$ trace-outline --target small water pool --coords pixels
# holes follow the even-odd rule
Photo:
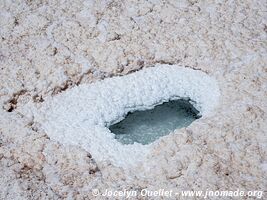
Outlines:
[[[121,121],[109,127],[110,131],[115,134],[115,138],[120,142],[124,144],[132,144],[135,142],[143,144],[147,144],[151,143],[161,137],[167,135],[176,129],[189,126],[192,122],[200,117],[198,112],[188,100],[179,99],[181,100],[176,100],[167,102],[156,106],[150,110],[140,111],[136,111],[132,113],[128,113],[126,117]]]

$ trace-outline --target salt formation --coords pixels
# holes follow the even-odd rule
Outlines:
[[[266,97],[267,63],[267,47],[266,0],[222,1],[209,1],[189,0],[175,1],[149,0],[132,1],[111,0],[43,1],[18,1],[2,0],[0,8],[0,131],[0,199],[10,200],[19,199],[97,199],[92,193],[93,188],[103,192],[108,188],[115,190],[139,190],[146,188],[151,190],[168,189],[203,191],[212,190],[266,191],[267,179],[267,105]],[[110,77],[125,75],[157,64],[176,64],[204,72],[218,81],[220,92],[220,102],[211,116],[203,116],[188,127],[177,130],[152,144],[147,159],[130,173],[109,163],[103,165],[94,159],[90,152],[78,145],[63,145],[49,137],[39,126],[36,119],[19,114],[29,112],[46,104],[54,105],[49,98],[68,93],[74,86],[93,82]],[[26,110],[22,108],[30,101],[35,102]],[[145,199],[156,199],[156,197],[148,197]],[[265,193],[261,199],[267,199]],[[132,199],[143,199],[139,196]],[[236,198],[252,198],[248,196]],[[61,98],[63,105],[65,100]],[[213,199],[217,197],[207,197]]]
[[[57,96],[45,102],[41,109],[34,113],[35,120],[42,125],[42,127],[51,139],[55,140],[61,143],[68,144],[78,145],[90,152],[97,163],[108,161],[117,166],[126,168],[136,164],[144,159],[148,152],[151,145],[145,146],[138,143],[131,145],[123,145],[114,139],[114,135],[107,127],[122,120],[128,112],[132,112],[138,110],[146,110],[167,101],[185,98],[189,98],[194,106],[199,110],[202,116],[210,115],[218,102],[219,94],[219,90],[216,81],[203,72],[185,68],[181,66],[158,65],[126,76],[109,78],[92,84],[83,84]],[[26,108],[26,111],[31,110]]]

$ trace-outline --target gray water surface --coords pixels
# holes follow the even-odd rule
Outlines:
[[[128,113],[126,117],[121,121],[109,127],[110,131],[115,134],[115,138],[120,142],[124,144],[132,144],[135,142],[143,144],[147,144],[151,143],[161,137],[167,135],[171,132],[177,129],[188,126],[195,120],[199,118],[198,114],[199,112],[188,102],[190,101],[179,99],[181,100],[170,101],[157,106],[150,110],[140,111],[136,111],[132,113]]]

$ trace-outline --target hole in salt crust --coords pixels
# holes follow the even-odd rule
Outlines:
[[[98,164],[108,162],[120,167],[127,168],[138,165],[143,163],[151,151],[157,143],[157,139],[177,129],[188,126],[201,115],[204,118],[213,114],[216,107],[219,102],[220,92],[217,82],[214,78],[201,71],[191,69],[176,65],[157,65],[125,76],[108,78],[91,84],[82,84],[50,98],[43,102],[40,108],[33,108],[32,104],[18,108],[19,112],[29,117],[34,117],[36,123],[40,123],[42,128],[50,138],[50,139],[66,145],[77,145],[89,152]]]
[[[189,126],[192,122],[200,117],[198,114],[199,113],[188,100],[180,99],[181,100],[170,101],[156,106],[152,109],[141,111],[137,111],[130,113],[121,121],[115,124],[110,126],[109,128],[115,135],[115,139],[124,144],[132,144],[135,142],[143,144],[149,144],[163,136],[167,135],[176,129],[184,127]]]

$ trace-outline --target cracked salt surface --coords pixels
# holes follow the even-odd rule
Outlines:
[[[172,65],[156,65],[155,67],[147,68],[142,70],[125,76],[109,78],[103,80],[92,84],[85,84],[78,86],[45,101],[40,108],[36,108],[33,112],[35,121],[39,122],[44,130],[50,138],[64,144],[78,145],[90,152],[97,163],[107,162],[123,168],[134,166],[143,161],[153,146],[157,141],[148,145],[144,145],[137,143],[127,145],[123,145],[115,139],[115,136],[107,127],[120,121],[130,112],[139,111],[150,109],[162,103],[183,98],[190,98],[194,106],[200,113],[204,117],[211,114],[213,109],[217,105],[219,96],[219,91],[216,80],[210,77],[205,73],[180,66]],[[24,108],[24,115],[31,109]]]

